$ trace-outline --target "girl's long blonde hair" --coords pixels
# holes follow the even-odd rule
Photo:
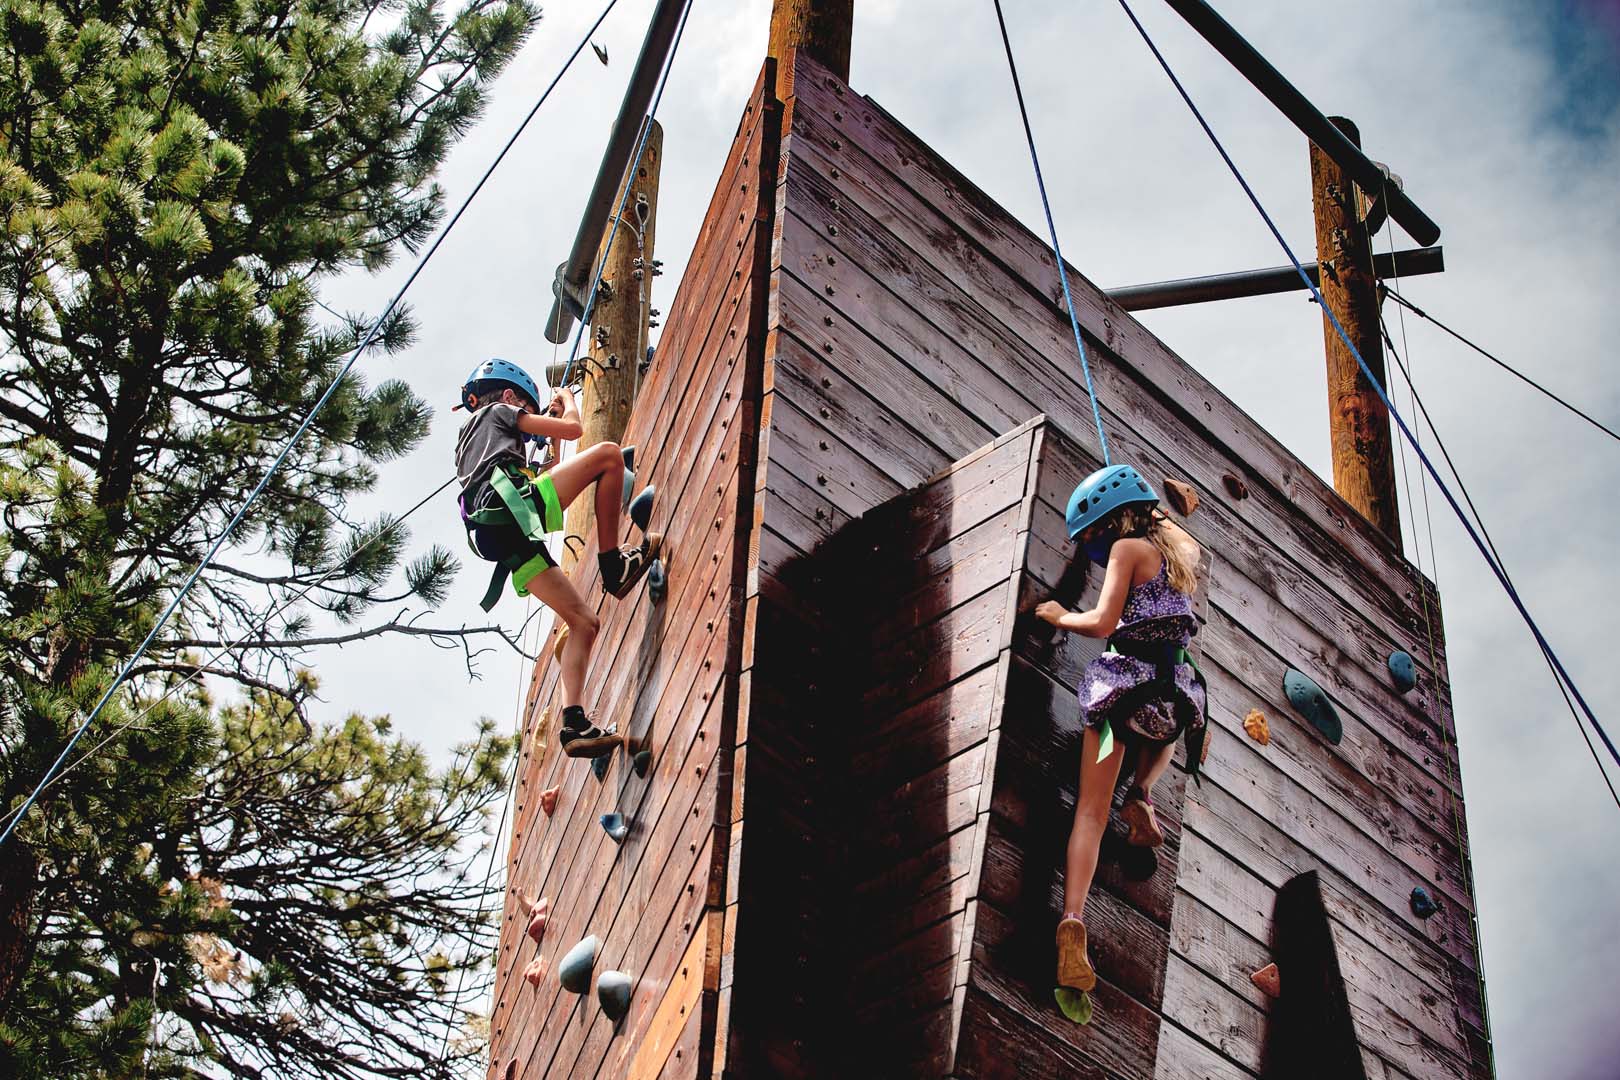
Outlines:
[[[1197,572],[1202,552],[1198,545],[1188,533],[1152,508],[1144,505],[1128,505],[1118,510],[1119,536],[1145,538],[1162,554],[1169,584],[1178,592],[1191,595],[1197,588]]]

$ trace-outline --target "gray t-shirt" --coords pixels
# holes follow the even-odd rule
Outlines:
[[[456,451],[456,470],[463,490],[470,490],[486,479],[496,464],[508,459],[520,465],[525,463],[524,436],[517,426],[517,419],[522,410],[517,407],[500,401],[478,408],[459,433]]]

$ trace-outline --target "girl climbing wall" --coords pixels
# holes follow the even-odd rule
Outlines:
[[[1131,760],[1133,780],[1122,809],[1132,846],[1157,847],[1165,841],[1152,806],[1152,788],[1171,760],[1177,737],[1189,734],[1189,771],[1196,771],[1205,725],[1206,690],[1186,648],[1197,627],[1192,598],[1201,551],[1191,537],[1156,510],[1157,497],[1135,468],[1115,464],[1089,475],[1072,493],[1066,513],[1068,534],[1091,562],[1107,565],[1096,607],[1075,613],[1052,599],[1039,604],[1034,614],[1062,630],[1109,640],[1105,651],[1087,666],[1081,678],[1082,756],[1075,818],[1067,848],[1064,915],[1057,932],[1057,983],[1060,990],[1092,991],[1097,979],[1088,957],[1083,916],[1115,787],[1127,757]]]

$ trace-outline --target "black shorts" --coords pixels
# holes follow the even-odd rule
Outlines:
[[[560,565],[544,543],[530,538],[514,522],[500,525],[474,525],[468,530],[472,546],[479,557],[491,562],[501,562],[516,556],[523,556],[525,561],[512,572],[514,590],[520,594],[526,593],[528,582],[541,571]],[[484,483],[468,510],[475,511],[503,507],[501,498],[491,485]]]

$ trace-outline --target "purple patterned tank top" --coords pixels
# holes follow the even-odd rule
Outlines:
[[[1198,629],[1191,597],[1174,589],[1168,581],[1167,568],[1161,561],[1161,568],[1153,578],[1129,590],[1114,636],[1123,640],[1150,642],[1175,642],[1185,646]]]

